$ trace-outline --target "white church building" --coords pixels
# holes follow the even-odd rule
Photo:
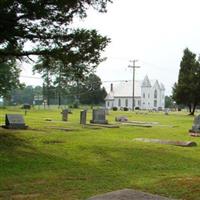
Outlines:
[[[154,109],[159,110],[164,109],[165,105],[165,88],[163,84],[158,82],[158,80],[149,80],[148,76],[145,76],[144,80],[142,81],[135,81],[134,86],[135,84],[134,91],[134,107],[137,108],[141,109],[150,110]],[[117,107],[118,109],[126,107],[127,108],[132,109],[132,104],[133,100],[132,96],[133,92],[133,82],[131,81],[126,81],[115,85],[111,84],[110,92],[107,95],[105,99],[105,104],[106,108],[110,109],[114,107]]]

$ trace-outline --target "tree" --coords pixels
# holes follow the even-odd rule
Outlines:
[[[15,60],[14,59],[10,59],[0,63],[0,96],[4,97],[5,98],[9,98],[10,94],[10,91],[16,88],[22,87],[24,85],[20,84],[20,82],[19,80],[20,70]]]
[[[194,115],[194,114],[196,107],[200,102],[200,93],[199,95],[200,87],[200,64],[197,60],[196,58],[196,54],[192,53],[188,48],[184,50],[184,54],[181,61],[180,66],[179,74],[178,78],[178,82],[174,84],[173,91],[173,98],[176,102],[178,104],[183,104],[189,107],[189,109],[190,115]]]
[[[79,83],[78,88],[77,94],[79,94],[80,102],[80,103],[85,104],[90,104],[94,105],[95,104],[99,104],[104,102],[104,98],[105,98],[107,94],[105,88],[103,88],[101,87],[102,83],[100,78],[96,75],[92,73],[86,79],[86,80],[81,83]]]
[[[172,97],[170,96],[165,96],[165,108],[173,108],[174,107],[174,103]]]
[[[4,0],[0,2],[0,62],[4,61],[8,57],[14,57],[19,59],[30,58],[29,55],[38,55],[47,56],[61,61],[70,68],[78,67],[80,63],[84,64],[85,66],[96,67],[102,60],[100,54],[105,48],[110,40],[106,37],[101,36],[96,30],[77,29],[73,29],[71,25],[75,17],[83,18],[87,16],[86,12],[89,7],[92,7],[100,12],[106,12],[106,5],[112,0],[53,0],[49,1],[43,0]],[[26,51],[24,47],[27,42],[34,44],[32,48]],[[88,68],[83,70],[88,71]]]

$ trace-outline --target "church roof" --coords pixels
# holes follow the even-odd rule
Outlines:
[[[147,75],[146,75],[143,81],[141,86],[144,87],[151,87],[152,86],[150,81]]]
[[[115,93],[111,92],[109,93],[108,93],[105,99],[106,100],[114,100],[114,94]]]
[[[164,83],[160,83],[160,86],[161,90],[165,90],[165,88],[163,84]]]
[[[123,82],[122,82],[118,84],[114,84],[113,87],[112,97],[114,98],[115,97],[130,97],[132,96],[133,88],[133,82],[131,81],[125,81]],[[141,81],[135,81],[135,87],[134,96],[141,96]],[[107,96],[106,98],[110,96],[108,96],[110,94],[110,92]]]

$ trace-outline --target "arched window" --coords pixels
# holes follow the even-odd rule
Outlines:
[[[125,102],[125,106],[128,107],[128,99],[126,99]]]
[[[120,108],[121,104],[121,99],[119,99],[118,101],[118,105]]]
[[[157,90],[155,90],[154,93],[154,98],[157,98]]]
[[[145,93],[143,93],[143,98],[145,98]]]

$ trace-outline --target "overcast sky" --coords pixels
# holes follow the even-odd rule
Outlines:
[[[113,4],[108,5],[108,13],[100,14],[95,11],[91,10],[88,13],[88,17],[82,21],[76,21],[74,25],[80,27],[93,28],[98,30],[101,34],[109,37],[112,41],[106,49],[103,55],[107,57],[107,61],[103,62],[97,69],[97,73],[103,81],[122,80],[128,80],[132,79],[132,72],[128,65],[130,64],[129,60],[137,59],[138,61],[137,65],[142,67],[136,70],[136,80],[142,80],[146,74],[151,79],[157,79],[165,84],[166,90],[166,94],[170,94],[172,85],[177,81],[180,61],[183,54],[183,50],[187,47],[192,51],[198,55],[200,52],[200,0],[117,0],[113,0]],[[28,81],[28,79],[23,79],[27,84],[40,83],[39,79]],[[23,67],[24,69],[22,75],[26,75],[30,74],[31,68]],[[111,82],[103,82],[107,86]]]

